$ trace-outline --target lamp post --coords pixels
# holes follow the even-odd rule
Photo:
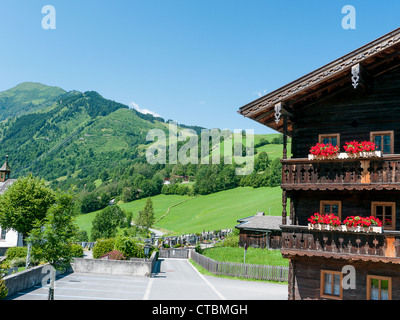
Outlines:
[[[151,246],[147,244],[144,246],[144,254],[146,259],[148,258]]]

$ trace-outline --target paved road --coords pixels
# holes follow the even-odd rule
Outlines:
[[[155,300],[178,300],[182,299],[189,300],[267,300],[287,300],[288,290],[286,285],[252,281],[237,280],[227,279],[210,276],[202,275],[185,259],[160,259],[161,263],[159,272],[154,274],[150,281],[148,292],[144,299]]]
[[[55,290],[55,300],[164,300],[287,300],[287,285],[275,284],[260,282],[233,280],[201,275],[186,259],[159,259],[157,272],[150,278],[144,277],[126,276],[104,275],[84,273],[73,273],[57,278]],[[24,290],[9,298],[9,300],[47,300],[48,288],[39,285],[28,290]]]

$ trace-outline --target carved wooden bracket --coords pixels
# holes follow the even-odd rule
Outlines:
[[[364,89],[364,90],[368,92],[372,89],[373,85],[373,77],[360,65],[362,64],[357,64],[351,67],[351,73],[352,77],[351,78],[354,89],[356,89],[360,87]]]
[[[282,112],[281,114],[282,108],[282,103],[279,103],[275,105],[275,120],[276,124],[278,124],[281,118]]]
[[[352,78],[352,84],[355,90],[358,87],[360,78],[360,64],[356,64],[351,68]]]

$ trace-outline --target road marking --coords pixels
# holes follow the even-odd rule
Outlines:
[[[127,299],[115,298],[111,298],[105,297],[107,298],[98,297],[80,296],[59,295],[55,293],[55,299],[62,297],[67,298],[77,299],[77,298],[81,299],[96,300],[125,300]],[[33,293],[21,291],[21,292],[16,293],[19,295],[23,295],[42,296],[48,296],[48,292],[47,294],[43,294]],[[128,300],[130,300],[129,298]]]
[[[106,290],[90,289],[84,288],[66,287],[62,287],[56,286],[56,290],[60,290],[83,291],[100,292],[113,293],[134,294],[143,294],[143,291],[140,292],[136,291],[122,291]],[[46,285],[48,286],[33,286],[36,288],[47,288],[50,286]]]
[[[152,283],[153,285],[154,278],[150,278],[149,283],[148,281],[148,285],[145,291],[143,298],[143,300],[149,300],[149,296],[151,291]]]
[[[147,287],[147,283],[146,285],[144,284],[136,285],[135,283],[131,284],[123,284],[123,285],[111,283],[112,284],[102,283],[98,282],[100,283],[90,283],[90,286],[95,286],[112,287],[131,288],[133,287],[138,288],[142,288]],[[63,284],[79,285],[83,285],[86,286],[89,284],[86,282],[82,282],[62,280],[58,280],[57,279],[56,284],[62,283]]]
[[[187,258],[187,262],[197,273],[208,285],[221,299],[222,300],[226,300],[226,298],[211,284],[197,269],[190,263],[188,259]]]

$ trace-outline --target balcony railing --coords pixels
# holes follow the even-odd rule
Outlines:
[[[395,189],[400,190],[400,155],[386,155],[379,158],[341,159],[324,160],[292,159],[282,160],[282,188],[289,190],[292,189],[327,189],[377,189]]]
[[[282,254],[287,257],[296,255],[305,256],[319,256],[329,258],[335,258],[371,261],[382,261],[400,263],[400,231],[386,231],[382,233],[368,233],[316,230],[310,230],[305,226],[294,226],[286,225],[281,227],[282,231]]]

